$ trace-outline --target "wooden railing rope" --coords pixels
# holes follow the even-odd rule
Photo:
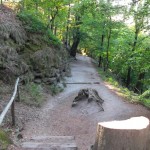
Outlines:
[[[5,116],[6,116],[7,113],[11,106],[12,123],[13,127],[15,124],[15,113],[14,109],[15,105],[14,107],[14,102],[17,92],[17,91],[20,92],[18,90],[19,88],[18,89],[19,79],[20,81],[19,77],[18,77],[15,84],[15,88],[12,96],[9,102],[5,108],[4,109],[0,116],[0,125],[1,125],[3,121]],[[18,99],[19,97],[19,93],[18,94]],[[18,101],[20,101],[19,99]]]

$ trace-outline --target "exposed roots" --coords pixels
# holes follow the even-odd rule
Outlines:
[[[78,97],[77,95],[73,101],[72,106],[73,107],[80,101],[87,99],[88,102],[95,101],[101,109],[103,112],[104,110],[102,106],[102,104],[104,101],[99,95],[97,91],[94,89],[88,88],[86,89],[81,89],[78,93]]]

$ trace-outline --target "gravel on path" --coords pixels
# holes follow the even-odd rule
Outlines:
[[[56,96],[49,96],[48,101],[44,104],[39,113],[37,118],[26,123],[24,131],[22,132],[24,139],[30,139],[36,136],[75,136],[78,147],[79,150],[88,150],[90,146],[94,143],[96,135],[96,130],[98,122],[129,119],[130,117],[143,116],[150,118],[150,112],[144,107],[140,105],[130,103],[126,101],[121,97],[116,94],[113,90],[108,89],[107,85],[102,81],[92,63],[90,58],[85,56],[77,55],[77,61],[73,61],[71,65],[72,77],[66,78],[66,82],[70,83],[89,82],[93,83],[96,82],[100,82],[100,84],[68,84],[64,91]],[[98,106],[94,102],[88,103],[86,101],[80,102],[76,107],[71,107],[73,100],[81,88],[91,88],[96,89],[101,97],[104,101],[103,105],[104,111],[100,111]]]

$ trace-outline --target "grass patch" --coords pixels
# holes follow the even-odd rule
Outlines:
[[[118,95],[122,96],[131,102],[141,103],[145,106],[149,108],[150,108],[150,90],[145,91],[142,95],[139,95],[135,93],[132,91],[131,91],[125,87],[124,87],[121,85],[120,84],[116,79],[113,74],[109,71],[104,72],[103,70],[98,68],[98,71],[101,77],[104,81],[109,83],[112,87],[112,90],[116,91]]]
[[[52,85],[51,84],[50,89],[52,95],[56,95],[64,90],[64,88],[58,85]]]
[[[22,21],[24,25],[26,30],[29,32],[42,33],[46,30],[46,26],[38,19],[36,19],[38,18],[29,12],[25,11],[18,13],[18,15],[17,15],[21,21]]]
[[[2,150],[6,150],[9,145],[13,143],[12,142],[6,132],[4,132],[1,128],[0,130],[0,149]]]
[[[43,89],[42,86],[34,83],[29,83],[25,85],[26,86],[21,87],[21,93],[20,91],[21,97],[21,101],[22,101],[26,104],[32,106],[40,107],[43,101],[44,97],[42,93],[43,93]]]
[[[150,89],[146,91],[141,95],[139,97],[140,102],[144,105],[150,108]]]
[[[52,44],[56,46],[60,46],[61,44],[60,40],[55,36],[47,26],[48,25],[44,23],[39,19],[38,18],[36,15],[31,13],[32,12],[27,11],[23,11],[23,12],[18,13],[17,17],[18,15],[18,17],[22,22],[26,30],[27,31],[31,33],[37,33],[42,34],[41,37],[43,40],[44,41],[48,43],[48,44]]]
[[[56,46],[60,46],[61,44],[60,40],[52,33],[50,29],[46,30],[46,33],[45,38],[46,42],[51,43]]]

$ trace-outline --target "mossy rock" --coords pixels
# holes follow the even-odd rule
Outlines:
[[[2,150],[6,150],[9,145],[13,143],[12,142],[6,132],[4,132],[0,127],[0,149]]]

